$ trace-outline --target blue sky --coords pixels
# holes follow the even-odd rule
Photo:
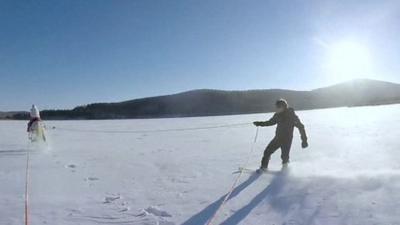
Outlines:
[[[189,0],[175,1],[122,1],[95,0],[89,1],[0,1],[0,111],[28,109],[33,102],[44,108],[69,108],[86,103],[120,101],[141,97],[173,93],[200,88],[227,89],[250,89],[283,88],[306,90],[354,78],[362,77],[399,82],[400,60],[400,1],[250,1]]]

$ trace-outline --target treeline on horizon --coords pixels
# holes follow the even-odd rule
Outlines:
[[[248,114],[255,113],[267,113],[275,111],[272,109],[264,111],[252,111],[238,112],[206,114],[197,113],[187,114],[164,114],[142,115],[122,115],[117,112],[113,114],[106,114],[102,112],[100,107],[99,112],[87,111],[89,112],[70,110],[45,110],[41,112],[42,119],[47,120],[90,120],[113,119],[136,119],[159,118],[189,117],[202,116],[207,116],[230,115]],[[368,106],[379,105],[396,104],[400,103],[400,99],[393,99],[393,101],[384,101],[367,103],[363,104],[353,105],[349,105],[346,107]],[[29,120],[29,112],[19,112],[12,115],[7,116],[1,119],[12,120]],[[334,108],[333,107],[309,108],[296,108],[296,110],[307,110],[329,108]],[[340,105],[335,107],[341,107]]]
[[[302,110],[348,106],[347,107],[357,106],[391,104],[400,103],[400,85],[381,81],[365,80],[360,80],[309,91],[298,91],[274,89],[266,90],[232,91],[210,90],[197,90],[171,95],[145,98],[116,103],[96,103],[77,107],[71,110],[45,110],[41,112],[42,119],[50,120],[85,119],[122,119],[145,118],[184,117],[197,116],[207,116],[241,114],[270,112],[274,110],[274,103],[278,98],[283,98],[287,99],[290,105],[297,110]],[[12,114],[8,119],[29,119],[29,114],[27,112]]]

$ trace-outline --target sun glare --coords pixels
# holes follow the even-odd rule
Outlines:
[[[369,49],[365,46],[357,42],[343,41],[329,46],[329,72],[330,80],[337,82],[340,82],[358,78],[370,78],[374,75],[372,69],[372,64],[371,55]]]

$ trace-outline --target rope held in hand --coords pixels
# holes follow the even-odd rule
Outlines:
[[[226,194],[224,199],[213,215],[208,222],[207,225],[212,225],[214,220],[215,220],[219,212],[220,211],[221,211],[225,204],[228,200],[232,194],[237,185],[238,184],[243,173],[243,169],[242,171],[241,169],[238,175],[234,181],[232,185],[227,194]],[[249,153],[246,161],[243,167],[247,167],[251,158],[258,137],[259,127],[257,127],[255,136]]]

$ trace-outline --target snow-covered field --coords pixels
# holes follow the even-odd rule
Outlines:
[[[88,132],[97,130],[112,131],[145,130],[209,126],[248,122],[270,118],[270,114],[194,118],[96,121],[47,121],[48,132],[49,140],[48,146],[40,147],[29,145],[25,131],[26,122],[14,121],[0,121],[0,225],[22,225],[24,220],[24,191],[26,150],[31,151],[30,185],[30,205],[31,225],[47,224],[52,225],[101,224],[148,225],[152,224],[169,225],[177,224],[192,225],[203,225],[215,211],[237,175],[235,171],[247,158],[256,129],[252,126],[246,126],[205,130],[181,131],[150,133],[104,133]],[[288,173],[280,173],[280,155],[278,151],[272,158],[271,173],[258,176],[246,172],[231,197],[219,214],[214,224],[279,225],[400,225],[400,105],[387,106],[331,109],[298,112],[307,129],[310,147],[304,151],[300,147],[300,138],[296,130],[291,157],[291,164]],[[273,136],[274,127],[261,129],[250,164],[254,168],[258,166],[264,147]]]

